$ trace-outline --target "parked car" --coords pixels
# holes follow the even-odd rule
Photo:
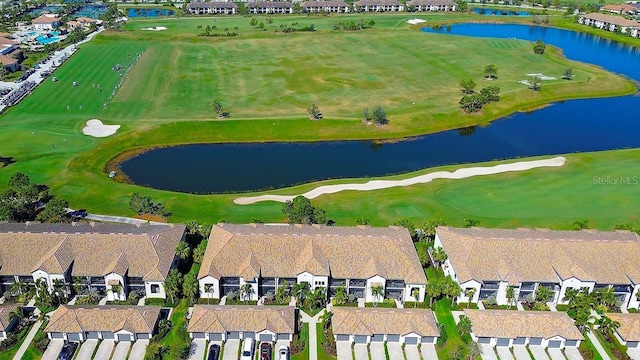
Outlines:
[[[219,345],[215,344],[214,344],[210,346],[208,355],[207,360],[218,360],[219,358],[220,350],[221,350]]]
[[[289,347],[285,346],[282,346],[279,348],[278,355],[279,353],[278,360],[289,360],[290,358],[290,354]]]
[[[58,357],[58,360],[72,360],[74,356],[78,346],[78,343],[72,342],[67,342],[63,347]]]
[[[243,340],[242,349],[240,360],[253,360],[254,350],[254,339],[252,338],[247,338]]]
[[[264,342],[260,344],[260,360],[271,360],[272,358],[272,347],[270,343]]]

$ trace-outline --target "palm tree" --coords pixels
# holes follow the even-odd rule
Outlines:
[[[250,298],[250,297],[253,292],[253,288],[250,283],[245,283],[240,287],[240,291],[241,297],[243,301],[248,297]]]
[[[346,291],[344,286],[341,286],[336,289],[336,292],[333,298],[333,301],[335,305],[343,305],[345,304],[347,300],[347,296]]]
[[[191,255],[191,249],[189,245],[185,242],[182,241],[176,246],[175,250],[175,254],[182,260],[187,260]]]
[[[615,307],[616,305],[617,300],[615,296],[615,292],[612,286],[600,291],[600,304],[604,305],[610,308]]]
[[[14,321],[16,318],[22,325],[22,321],[25,317],[23,307],[19,306],[13,311],[9,313],[9,321],[10,323]]]
[[[324,330],[327,330],[331,325],[331,321],[333,314],[333,313],[329,311],[325,311],[323,315],[322,316],[323,326]]]
[[[10,291],[15,294],[21,295],[25,293],[26,287],[25,283],[24,283],[19,280],[17,281],[11,285]]]
[[[325,288],[323,287],[319,287],[309,294],[308,298],[309,302],[309,306],[313,309],[318,309],[324,307],[326,304],[326,297]]]
[[[438,247],[432,250],[432,259],[434,262],[436,267],[442,265],[440,264],[447,260],[447,255],[444,251],[442,247]]]
[[[295,297],[297,305],[299,306],[306,297],[308,293],[309,289],[309,283],[305,282],[300,282],[302,283],[297,283],[293,285],[293,296]]]
[[[515,287],[511,286],[508,287],[506,294],[508,301],[508,303],[507,308],[510,309],[512,305],[515,301]]]
[[[384,296],[384,290],[382,286],[381,285],[371,286],[371,291],[374,301],[374,307],[377,307],[378,300],[379,298]]]
[[[453,307],[456,296],[459,296],[462,291],[462,289],[458,283],[449,276],[448,275],[445,279],[443,287],[443,294],[451,298],[451,304]]]
[[[565,294],[562,300],[571,304],[576,300],[582,289],[568,288],[565,290]]]
[[[411,291],[411,296],[415,299],[414,304],[414,308],[416,307],[419,300],[420,293],[420,289],[418,288],[413,288]]]
[[[599,328],[602,334],[606,337],[608,337],[615,331],[620,327],[620,323],[617,321],[615,321],[604,315],[601,319]]]
[[[470,288],[465,291],[465,295],[468,299],[467,308],[468,308],[470,303],[471,303],[474,296],[476,292],[476,289],[474,288]]]
[[[204,288],[205,292],[209,294],[207,297],[207,305],[210,305],[210,302],[211,294],[214,290],[214,288],[212,284],[205,284]]]
[[[467,316],[463,315],[459,317],[459,321],[456,325],[456,329],[459,334],[463,337],[471,333],[472,329],[472,325],[470,320]]]
[[[468,351],[468,359],[471,360],[477,359],[482,357],[482,352],[477,342],[473,341],[471,341],[467,347]]]
[[[430,305],[428,306],[432,307],[433,300],[438,297],[442,295],[442,281],[440,280],[435,279],[433,280],[428,282],[426,288],[426,294],[430,299]]]
[[[536,293],[536,300],[540,302],[545,303],[549,302],[549,298],[554,294],[553,290],[550,289],[544,286],[540,285],[537,290]]]

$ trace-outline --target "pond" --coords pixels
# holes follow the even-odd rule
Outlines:
[[[370,141],[343,141],[308,143],[220,144],[188,145],[155,149],[122,162],[121,168],[135,183],[160,189],[194,193],[238,192],[282,187],[332,178],[372,177],[418,170],[434,166],[544,155],[640,147],[640,122],[629,114],[640,106],[640,97],[627,96],[613,98],[577,100],[562,102],[528,113],[518,113],[492,123],[486,127],[470,128],[433,134],[398,142],[381,144]],[[558,29],[521,25],[475,24],[452,25],[450,34],[523,39],[534,41],[538,39],[562,48],[567,57],[595,64],[636,79],[640,79],[640,54],[638,49],[585,34]]]
[[[501,16],[528,16],[532,13],[525,11],[519,11],[499,9],[483,8],[473,8],[472,11],[476,14],[482,15]]]
[[[127,13],[129,18],[138,18],[159,17],[163,17],[172,16],[176,13],[172,10],[164,9],[158,9],[136,8],[128,8]]]

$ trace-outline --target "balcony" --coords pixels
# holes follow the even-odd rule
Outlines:
[[[127,283],[130,285],[144,285],[144,281],[143,281],[142,277],[130,277],[127,279]]]
[[[386,282],[386,286],[387,288],[404,289],[405,287],[405,282],[402,280],[387,280]]]
[[[222,277],[220,280],[221,285],[222,284],[233,285],[239,285],[240,283],[240,279],[237,277]]]
[[[500,282],[485,282],[482,284],[481,291],[486,289],[487,290],[495,290],[499,289]]]
[[[346,286],[346,279],[335,279],[331,278],[330,281],[329,286],[331,287],[335,287]]]
[[[350,279],[349,282],[349,287],[360,287],[364,288],[366,285],[366,280],[362,279]]]
[[[520,289],[522,291],[533,291],[535,288],[535,283],[530,282],[526,282],[521,284]]]
[[[262,278],[261,281],[261,285],[266,286],[275,286],[276,282],[276,279],[274,278]]]
[[[278,285],[281,285],[286,282],[287,286],[290,287],[294,284],[298,283],[296,278],[278,278]]]

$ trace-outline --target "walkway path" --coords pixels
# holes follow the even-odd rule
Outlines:
[[[149,221],[141,219],[127,217],[107,215],[93,214],[88,214],[83,218],[86,220],[90,220],[104,222],[109,222],[130,224],[139,225],[145,224],[162,225],[171,225],[171,224],[159,222]],[[67,213],[71,213],[78,211],[71,208],[67,208]]]
[[[317,337],[316,324],[320,322],[320,317],[324,314],[325,310],[324,309],[313,317],[310,316],[304,312],[300,310],[301,318],[301,322],[309,324],[309,343],[306,345],[309,349],[309,360],[318,360],[317,349]]]
[[[586,335],[593,344],[596,350],[604,360],[610,360],[610,358],[595,335],[590,331],[586,331]]]
[[[420,184],[428,183],[435,179],[461,179],[475,176],[490,175],[508,172],[519,171],[523,171],[543,167],[556,167],[563,166],[567,160],[563,157],[555,157],[549,159],[529,161],[523,161],[492,166],[461,168],[452,172],[446,171],[438,171],[406,179],[396,180],[374,180],[358,184],[348,184],[326,185],[315,188],[301,195],[309,199],[313,199],[324,194],[331,194],[347,190],[366,191],[408,186]],[[251,204],[263,201],[275,201],[284,203],[293,199],[296,195],[262,195],[260,196],[235,198],[234,203],[242,205]]]
[[[24,340],[13,359],[14,360],[20,360],[33,340],[42,323],[42,321],[36,321],[29,332],[27,336]]]

